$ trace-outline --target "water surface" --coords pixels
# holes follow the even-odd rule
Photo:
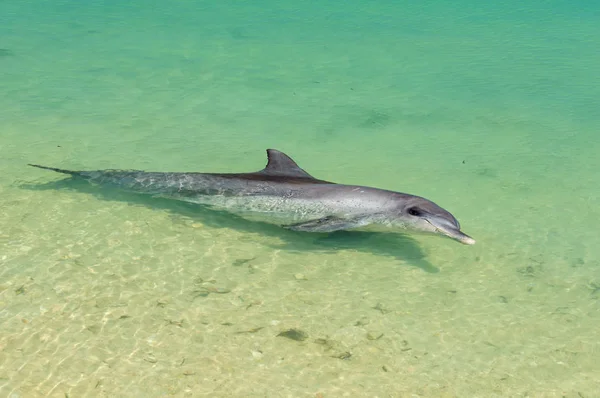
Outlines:
[[[53,2],[8,0],[0,8],[0,394],[13,397],[116,396],[330,397],[347,396],[491,397],[495,396],[592,397],[599,390],[598,337],[600,285],[599,266],[600,153],[598,100],[600,96],[599,9],[595,2],[488,3],[474,2],[417,4],[403,1],[205,2]],[[468,247],[440,237],[361,234],[303,235],[172,202],[62,181],[63,176],[27,167],[27,162],[74,169],[122,168],[161,171],[253,171],[264,167],[266,147],[284,150],[314,177],[346,183],[367,185],[425,196],[451,211],[478,244]],[[292,328],[309,336],[301,342],[277,335]]]

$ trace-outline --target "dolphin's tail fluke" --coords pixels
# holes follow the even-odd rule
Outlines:
[[[76,176],[80,175],[80,172],[62,169],[44,166],[40,165],[32,164],[27,164],[30,166],[42,169],[51,170],[57,172],[74,176]]]

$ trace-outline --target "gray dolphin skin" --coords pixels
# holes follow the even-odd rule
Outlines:
[[[275,149],[267,149],[268,163],[262,171],[248,173],[150,172],[134,170],[73,171],[31,164],[31,166],[67,174],[103,185],[109,185],[130,191],[205,205],[239,215],[246,219],[279,225],[290,230],[325,233],[341,230],[364,230],[386,232],[419,232],[441,234],[467,245],[475,244],[475,240],[460,231],[460,224],[452,214],[427,199],[417,196],[370,187],[338,184],[314,178],[300,167],[289,156]]]

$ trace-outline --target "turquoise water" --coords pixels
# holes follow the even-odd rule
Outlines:
[[[599,190],[600,7],[593,2],[420,3],[399,1],[305,2],[79,2],[8,1],[0,6],[0,395],[17,398],[42,396],[381,397],[594,397],[600,390],[599,340],[600,302]],[[425,196],[451,211],[477,243],[468,247],[440,237],[345,234],[326,236],[302,235],[165,200],[145,198],[63,180],[62,176],[25,166],[28,162],[73,169],[121,168],[160,171],[254,171],[264,167],[266,147],[283,150],[315,177],[350,184],[367,185]],[[279,334],[292,328],[309,336],[299,342]]]

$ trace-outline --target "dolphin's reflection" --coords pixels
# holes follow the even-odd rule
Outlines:
[[[249,221],[231,214],[194,204],[122,191],[111,187],[101,187],[77,178],[64,179],[40,184],[21,184],[20,188],[39,191],[50,190],[66,190],[88,194],[105,201],[118,201],[165,211],[169,212],[173,217],[197,220],[203,224],[212,228],[230,228],[274,237],[280,243],[272,243],[273,248],[294,251],[311,251],[333,253],[340,250],[355,250],[382,256],[392,257],[410,265],[431,273],[439,272],[439,269],[427,261],[425,254],[414,240],[408,236],[391,233],[344,231],[322,234],[291,231],[269,224]]]

